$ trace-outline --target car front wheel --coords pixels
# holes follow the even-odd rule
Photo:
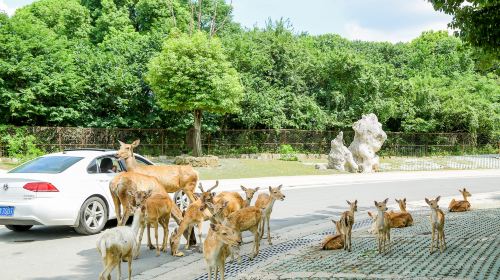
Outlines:
[[[6,228],[12,231],[19,232],[27,231],[31,229],[34,226],[32,225],[6,225]]]
[[[183,212],[188,209],[189,203],[189,199],[187,195],[184,191],[180,190],[174,194],[174,201],[178,208]]]
[[[97,197],[91,197],[83,203],[80,211],[79,218],[79,222],[77,227],[75,227],[75,231],[80,234],[87,235],[95,234],[100,232],[104,227],[108,219],[108,210],[105,203],[101,198]]]

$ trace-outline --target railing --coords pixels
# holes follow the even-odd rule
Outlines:
[[[25,127],[25,133],[36,136],[36,145],[45,151],[49,152],[60,151],[67,148],[84,148],[88,147],[111,148],[118,148],[118,140],[129,142],[139,138],[141,142],[137,152],[148,155],[176,155],[190,151],[190,138],[185,134],[165,129],[126,129],[104,128],[52,127]],[[279,130],[271,130],[267,129],[253,130],[234,129],[211,132],[202,132],[202,145],[205,154],[231,155],[266,152],[278,152],[281,145],[287,144],[292,146],[297,152],[313,154],[323,154],[328,153],[330,146],[330,141],[336,137],[338,131],[320,131],[285,129]],[[438,154],[471,154],[490,153],[495,150],[498,144],[489,142],[469,133],[421,133],[387,132],[388,138],[379,154],[390,156],[424,156]],[[344,141],[347,147],[354,137],[354,131],[344,131]],[[6,143],[0,143],[0,156],[8,156]],[[6,132],[14,134],[14,127]]]

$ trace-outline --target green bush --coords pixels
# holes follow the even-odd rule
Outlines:
[[[296,152],[291,145],[286,144],[284,145],[280,145],[279,151],[280,155],[280,160],[289,161],[298,161],[298,158]]]
[[[4,135],[0,138],[0,142],[7,146],[7,156],[14,158],[20,159],[22,161],[26,161],[39,156],[43,155],[45,152],[37,146],[37,140],[35,136],[28,134],[25,128],[19,128],[11,129],[6,126],[2,126],[4,127],[0,127],[0,132]]]

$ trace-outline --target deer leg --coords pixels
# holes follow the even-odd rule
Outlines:
[[[267,216],[267,232],[268,244],[271,245],[272,245],[270,230],[270,216]]]
[[[193,229],[193,225],[191,224],[190,223],[187,227],[187,231],[190,233]],[[189,240],[188,240],[185,246],[185,250],[188,250],[190,248],[190,244]]]
[[[348,230],[348,251],[351,252],[351,241],[352,229],[352,225],[350,225],[347,230]]]
[[[115,209],[115,213],[117,220],[118,223],[122,222],[121,221],[121,206],[120,202],[119,197],[115,196],[117,195],[113,193],[115,192],[111,192],[111,194],[113,201]]]
[[[127,221],[130,214],[130,210],[128,206],[124,206],[123,209],[124,207],[124,212],[122,217],[118,224],[120,226],[124,226]]]
[[[391,247],[390,234],[390,230],[388,230],[387,235],[387,240],[389,251],[391,251]]]
[[[197,225],[199,240],[200,240],[199,251],[201,253],[203,253],[203,249],[202,234],[202,228],[203,222],[199,222]]]
[[[163,243],[161,250],[164,252],[168,251],[167,250],[168,239],[169,233],[168,225],[169,221],[168,216],[167,217],[165,220],[163,220],[162,224],[164,232],[164,236]]]
[[[212,267],[208,267],[208,280],[211,280],[212,276]]]
[[[446,249],[446,243],[444,229],[443,227],[442,234],[442,240],[444,245],[444,249]]]
[[[254,229],[253,231],[254,237],[254,250],[253,254],[252,259],[256,257],[258,255],[259,251],[259,236],[258,229]]]
[[[151,224],[149,223],[147,223],[147,230],[148,244],[148,248],[151,250],[155,249],[155,248],[152,243],[150,234]]]
[[[224,276],[225,270],[225,262],[222,262],[220,266],[221,280],[224,280],[225,278],[225,274]]]
[[[134,259],[137,259],[139,257],[140,253],[140,251],[142,240],[145,227],[145,225],[143,222],[140,227],[140,231],[139,234],[137,246],[136,251],[135,249]]]
[[[121,260],[117,260],[117,277],[118,275],[117,279],[121,279]]]
[[[128,279],[131,280],[132,274],[132,256],[131,254],[128,258]]]
[[[430,251],[430,253],[433,253],[434,246],[435,232],[435,227],[433,223],[432,228],[431,244]]]
[[[219,279],[218,278],[218,272],[219,268],[218,263],[215,267],[215,280]]]
[[[158,230],[159,224],[158,226],[158,221],[155,221],[153,226],[154,226],[155,239],[156,245],[156,256],[160,256],[160,249],[158,239]]]

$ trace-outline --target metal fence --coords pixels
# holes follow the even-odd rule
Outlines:
[[[24,134],[35,136],[37,146],[48,152],[60,151],[69,148],[118,148],[118,140],[129,142],[140,138],[141,143],[137,152],[148,155],[178,155],[190,151],[191,147],[189,135],[165,129],[126,129],[104,128],[52,127],[23,127]],[[311,154],[323,154],[328,153],[330,146],[330,141],[335,138],[339,131],[318,131],[289,129],[273,130],[268,129],[256,130],[223,130],[215,132],[202,132],[202,144],[204,153],[218,155],[232,155],[258,153],[265,152],[278,153],[281,146],[286,144],[292,146],[297,152]],[[453,155],[491,153],[497,149],[498,144],[469,133],[419,133],[387,132],[388,138],[380,152],[381,155],[390,156],[423,156],[439,154],[449,154]],[[348,146],[354,136],[354,131],[344,131],[344,141]],[[6,142],[0,142],[0,156],[9,156]],[[15,134],[15,128],[9,128],[4,133]]]

